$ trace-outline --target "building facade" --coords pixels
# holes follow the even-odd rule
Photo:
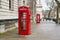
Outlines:
[[[15,19],[19,17],[17,16],[18,14],[17,13],[18,9],[17,11],[18,7],[18,0],[0,0],[0,20],[3,19],[1,20],[8,19]]]
[[[8,30],[16,28],[16,25],[15,24],[17,23],[18,15],[18,6],[22,5],[22,0],[0,0],[0,33],[2,33]]]

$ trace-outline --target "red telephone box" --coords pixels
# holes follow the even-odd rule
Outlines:
[[[36,14],[36,23],[40,23],[40,14]]]
[[[20,6],[18,9],[18,33],[24,35],[30,34],[30,10],[28,6]]]

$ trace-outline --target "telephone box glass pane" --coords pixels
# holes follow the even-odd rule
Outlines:
[[[26,29],[26,13],[24,12],[22,13],[21,14],[21,31],[25,31]]]

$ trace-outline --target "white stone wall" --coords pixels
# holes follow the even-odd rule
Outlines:
[[[9,0],[1,0],[1,4],[0,13],[0,20],[3,19],[13,19],[18,18],[18,0],[14,0],[14,7],[13,11],[11,10],[9,10]],[[21,2],[21,3],[22,3],[23,2]],[[20,5],[21,5],[21,4],[20,3]],[[20,1],[21,1],[21,0],[20,0]]]

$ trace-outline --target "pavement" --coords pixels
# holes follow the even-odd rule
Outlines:
[[[55,24],[55,22],[51,21],[40,21],[42,22],[38,24],[34,23],[36,24],[31,24],[31,34],[29,35],[20,35],[18,34],[18,30],[16,29],[13,30],[5,33],[1,35],[0,36],[0,40],[60,40],[60,25],[59,24]]]

